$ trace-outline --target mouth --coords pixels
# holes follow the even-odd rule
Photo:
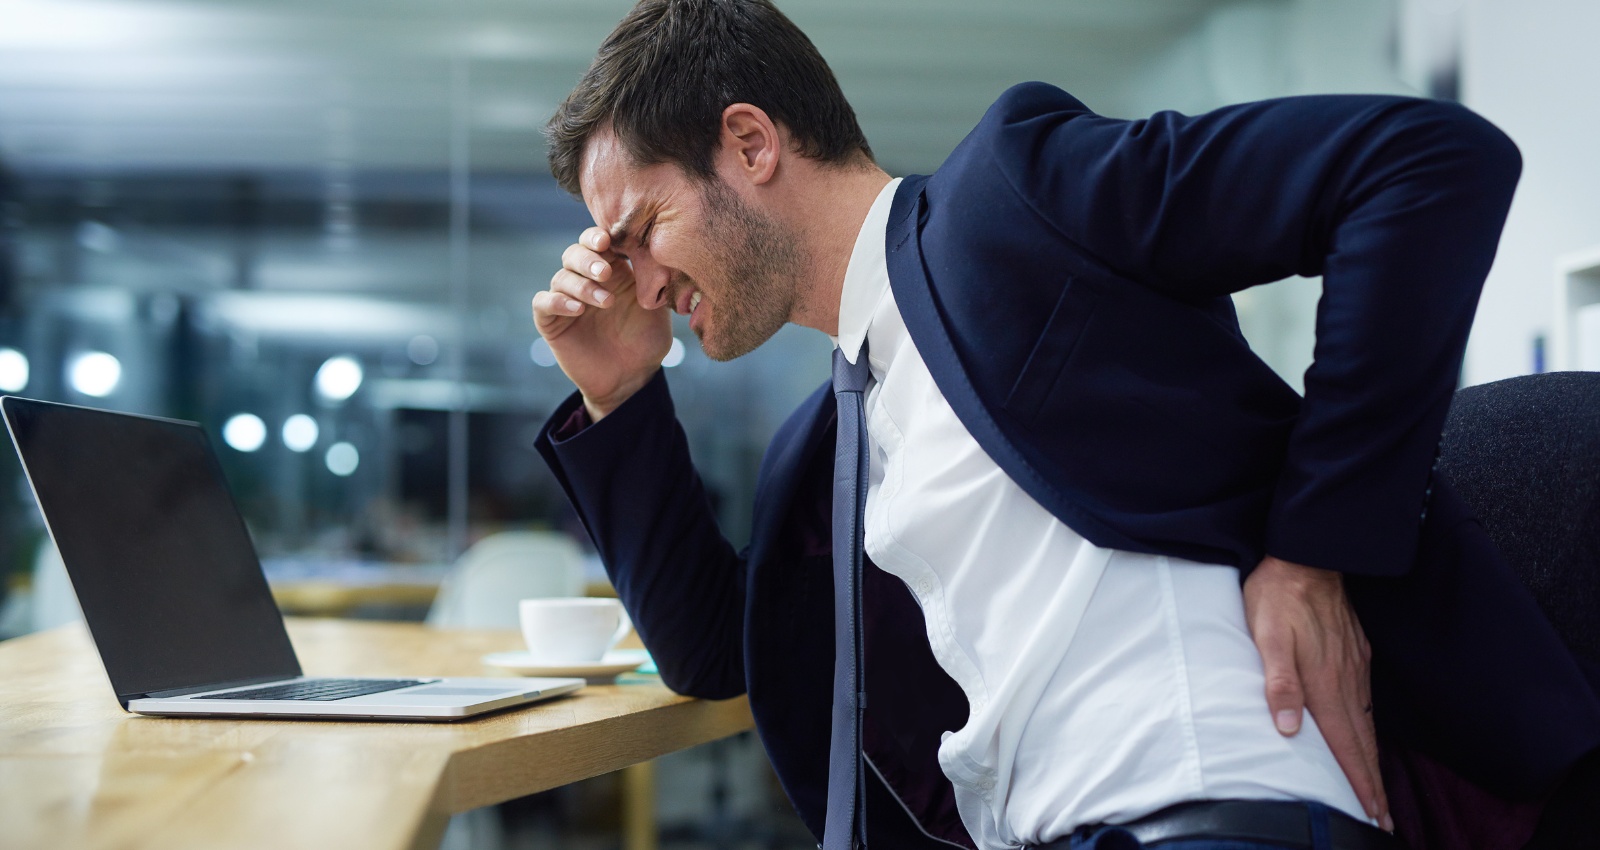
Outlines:
[[[692,315],[702,300],[702,294],[698,289],[686,288],[679,296],[675,305],[675,311],[683,315]]]

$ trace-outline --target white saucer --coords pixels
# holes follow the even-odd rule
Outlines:
[[[607,680],[615,678],[618,674],[631,671],[650,661],[648,651],[643,649],[619,649],[607,652],[599,661],[579,664],[553,664],[539,660],[526,651],[514,651],[490,653],[482,656],[481,661],[488,665],[504,669],[521,675],[549,677],[583,677],[590,680]]]

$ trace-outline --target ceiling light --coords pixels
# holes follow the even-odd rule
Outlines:
[[[78,355],[70,361],[68,369],[68,381],[72,388],[82,394],[97,398],[109,396],[119,384],[122,372],[120,361],[112,355],[104,352],[93,351]]]
[[[556,358],[547,341],[541,338],[532,343],[530,350],[530,356],[533,362],[542,367],[550,367],[556,365]]]
[[[98,253],[114,253],[120,245],[120,236],[117,230],[100,222],[92,220],[85,220],[79,226],[77,232],[77,240],[80,246],[88,250]]]
[[[227,420],[222,429],[222,435],[226,444],[238,451],[248,453],[257,451],[264,443],[266,438],[266,424],[256,415],[249,413],[241,413],[233,416]]]
[[[299,453],[306,452],[314,446],[319,436],[319,427],[315,419],[305,414],[296,414],[287,418],[281,430],[281,437],[286,447],[292,451]]]
[[[360,386],[363,379],[363,371],[359,362],[353,356],[341,355],[330,358],[322,364],[315,375],[315,384],[317,392],[326,399],[333,401],[343,401],[353,395]]]
[[[359,452],[350,442],[338,442],[331,446],[325,454],[325,463],[330,472],[338,476],[346,477],[352,474],[359,465]]]
[[[422,366],[430,365],[436,361],[440,350],[437,342],[434,337],[424,334],[412,337],[407,346],[407,354],[410,360],[417,365]]]
[[[679,365],[683,362],[685,355],[685,347],[679,339],[674,337],[671,342],[669,350],[663,359],[661,365],[666,368],[671,368]]]
[[[23,353],[13,348],[3,347],[0,351],[0,391],[9,392],[19,392],[27,386],[29,379],[29,361]]]

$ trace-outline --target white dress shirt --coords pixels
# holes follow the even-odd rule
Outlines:
[[[949,407],[908,334],[889,285],[884,243],[896,179],[882,190],[861,228],[845,277],[836,342],[853,364],[866,338],[872,379],[864,396],[872,463],[865,513],[865,548],[875,565],[905,581],[921,606],[934,657],[969,699],[967,725],[945,734],[938,760],[954,787],[960,817],[979,848],[1006,848],[1058,839],[1080,824],[1127,821],[1184,800],[1230,798],[1318,800],[1365,820],[1361,806],[1309,714],[1299,735],[1285,738],[1275,730],[1265,699],[1262,663],[1246,626],[1237,569],[1096,547],[1043,509],[987,456]],[[995,280],[997,299],[1011,281]]]

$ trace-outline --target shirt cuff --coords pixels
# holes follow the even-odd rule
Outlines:
[[[551,437],[555,442],[561,442],[573,437],[593,424],[585,405],[579,404],[560,426],[552,430]]]

